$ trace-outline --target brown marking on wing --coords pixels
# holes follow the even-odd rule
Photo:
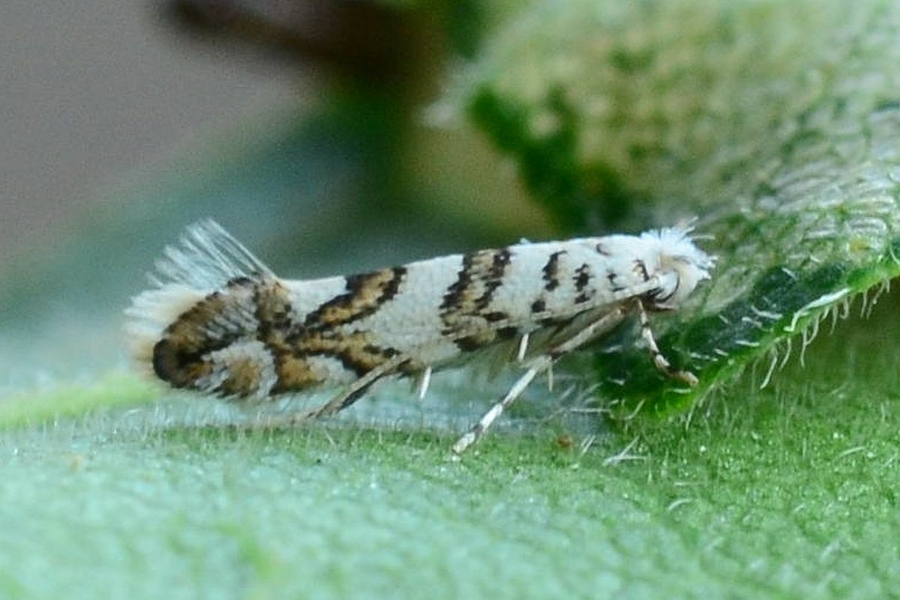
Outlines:
[[[226,362],[227,372],[227,378],[217,387],[217,392],[223,396],[240,397],[250,396],[256,393],[263,378],[263,369],[268,368],[255,357],[250,355],[240,355],[231,358]]]
[[[447,289],[440,307],[442,320],[444,324],[442,334],[448,337],[455,337],[455,343],[461,350],[468,351],[483,347],[495,341],[497,336],[492,324],[507,318],[506,314],[500,311],[490,311],[489,307],[496,291],[502,284],[502,280],[511,261],[511,252],[507,247],[495,250],[484,250],[464,256],[463,263],[456,281]],[[474,332],[463,337],[458,337],[460,332]]]
[[[309,358],[318,356],[332,358],[340,362],[343,368],[361,377],[396,356],[397,350],[390,348],[383,348],[374,344],[368,334],[360,331],[345,333],[333,331],[305,330],[303,335],[292,336],[291,344],[274,351],[278,381],[272,393],[282,393],[301,390],[323,383],[322,379],[312,368],[308,361]]]
[[[548,261],[542,269],[543,279],[545,282],[545,289],[548,291],[552,291],[560,285],[559,276],[559,268],[560,256],[566,253],[566,251],[562,250],[551,254]]]
[[[285,352],[275,354],[275,368],[277,380],[271,391],[272,394],[278,394],[301,391],[318,386],[324,382],[321,376],[313,371],[308,361],[304,358]]]
[[[581,304],[589,301],[593,294],[593,290],[588,287],[594,277],[589,265],[585,263],[580,266],[576,269],[576,273],[574,277],[575,291],[578,293],[574,299],[574,304]]]
[[[502,283],[502,279],[511,259],[511,254],[508,248],[504,248],[497,250],[484,250],[463,256],[463,263],[457,279],[447,290],[443,298],[440,308],[443,315],[462,314],[474,314],[484,309],[489,305],[495,291]]]
[[[491,329],[481,329],[478,333],[459,338],[453,341],[460,350],[465,352],[477,350],[491,344],[497,340],[497,334],[495,330]]]
[[[308,359],[315,356],[329,357],[340,361],[343,367],[357,376],[361,376],[382,364],[397,352],[393,350],[376,347],[367,333],[360,331],[346,331],[342,326],[363,318],[371,314],[397,294],[406,272],[405,268],[397,267],[349,277],[346,281],[346,292],[324,303],[306,317],[302,323],[293,322],[290,317],[291,301],[287,290],[280,286],[258,291],[256,298],[258,319],[260,323],[258,339],[264,343],[274,358],[277,381],[272,390],[273,394],[297,392],[325,383],[322,373],[316,370]]]
[[[211,369],[211,365],[203,361],[201,353],[185,351],[179,347],[177,342],[170,339],[161,339],[154,347],[153,351],[152,364],[155,374],[162,380],[177,388],[189,387],[201,377],[208,375]]]
[[[162,339],[154,346],[152,365],[157,376],[177,388],[193,387],[198,379],[210,373],[212,367],[205,357],[210,353],[226,347],[246,334],[238,322],[230,322],[226,317],[235,309],[234,305],[249,302],[249,291],[244,289],[244,284],[238,282],[233,286],[226,287],[223,291],[213,292],[183,313],[163,332]],[[237,298],[230,292],[238,291]]]
[[[406,267],[395,267],[358,275],[354,275],[346,278],[346,292],[326,302],[306,317],[303,326],[308,329],[316,328],[327,329],[361,319],[374,313],[384,303],[395,297],[406,274]]]
[[[625,289],[625,287],[617,283],[618,275],[617,273],[610,269],[611,270],[607,270],[606,277],[610,285],[610,289],[613,293],[617,293]]]
[[[249,396],[258,392],[269,370],[270,358],[277,378],[270,394],[301,392],[325,383],[324,374],[310,363],[309,358],[316,356],[332,357],[357,376],[362,376],[396,355],[396,350],[376,346],[365,331],[345,332],[340,326],[362,318],[396,295],[406,270],[400,267],[347,278],[347,292],[323,304],[301,323],[294,322],[291,295],[288,289],[276,279],[253,280],[238,277],[221,290],[210,294],[176,319],[154,348],[153,367],[159,377],[174,386],[201,389],[201,379],[222,370],[225,376],[215,389],[203,390],[227,396]],[[254,342],[253,349],[243,354],[239,345],[243,342]],[[229,347],[236,349],[233,353],[211,354]]]
[[[588,264],[583,264],[576,269],[574,280],[576,292],[582,292],[590,283],[592,278],[592,274]]]
[[[277,280],[267,282],[262,282],[254,287],[253,300],[255,308],[254,312],[257,322],[256,338],[265,344],[279,347],[284,344],[284,339],[293,328],[294,324],[291,318],[292,306],[291,292]]]

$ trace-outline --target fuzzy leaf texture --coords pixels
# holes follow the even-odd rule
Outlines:
[[[533,193],[569,232],[597,234],[669,225],[695,217],[699,245],[719,257],[712,281],[704,284],[677,314],[656,319],[661,345],[675,364],[698,374],[701,384],[689,392],[655,373],[641,349],[600,354],[601,395],[620,400],[626,411],[641,403],[662,412],[684,406],[750,365],[760,365],[760,381],[768,381],[791,350],[807,343],[825,316],[845,313],[851,298],[869,293],[869,299],[900,272],[900,68],[900,4],[887,0],[864,0],[854,3],[763,0],[656,0],[624,3],[613,0],[573,0],[535,5],[498,33],[479,61],[468,67],[451,102],[468,113],[516,163]]]

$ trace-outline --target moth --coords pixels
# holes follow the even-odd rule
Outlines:
[[[458,454],[477,441],[538,375],[549,370],[558,359],[605,334],[629,316],[636,315],[644,343],[657,370],[691,387],[698,382],[693,373],[673,369],[656,344],[647,313],[676,310],[702,280],[708,279],[715,260],[696,246],[686,228],[666,228],[635,235],[614,235],[538,243],[525,242],[501,248],[444,256],[360,274],[305,280],[281,279],[214,221],[206,220],[188,227],[178,245],[167,247],[152,277],[152,288],[134,297],[126,313],[131,349],[140,365],[171,386],[235,400],[262,400],[332,387],[339,391],[325,404],[288,417],[293,423],[331,415],[355,403],[378,381],[388,376],[417,377],[419,397],[424,397],[433,371],[458,365],[486,350],[508,347],[508,356],[524,369],[510,390],[452,448]]]

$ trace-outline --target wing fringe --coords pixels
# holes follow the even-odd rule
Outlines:
[[[260,279],[274,276],[270,269],[212,219],[204,219],[187,227],[177,244],[166,247],[161,258],[155,262],[155,271],[148,276],[153,287],[133,297],[130,305],[125,312],[126,319],[125,328],[130,353],[146,372],[152,371],[153,349],[165,331],[179,316],[209,295],[236,278]]]

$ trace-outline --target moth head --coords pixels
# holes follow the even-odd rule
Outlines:
[[[715,257],[709,255],[697,247],[689,236],[690,229],[667,228],[643,233],[640,238],[655,249],[657,268],[656,274],[661,283],[659,290],[652,295],[654,309],[664,310],[677,308],[690,294],[701,281],[710,278],[710,270],[714,267]]]

